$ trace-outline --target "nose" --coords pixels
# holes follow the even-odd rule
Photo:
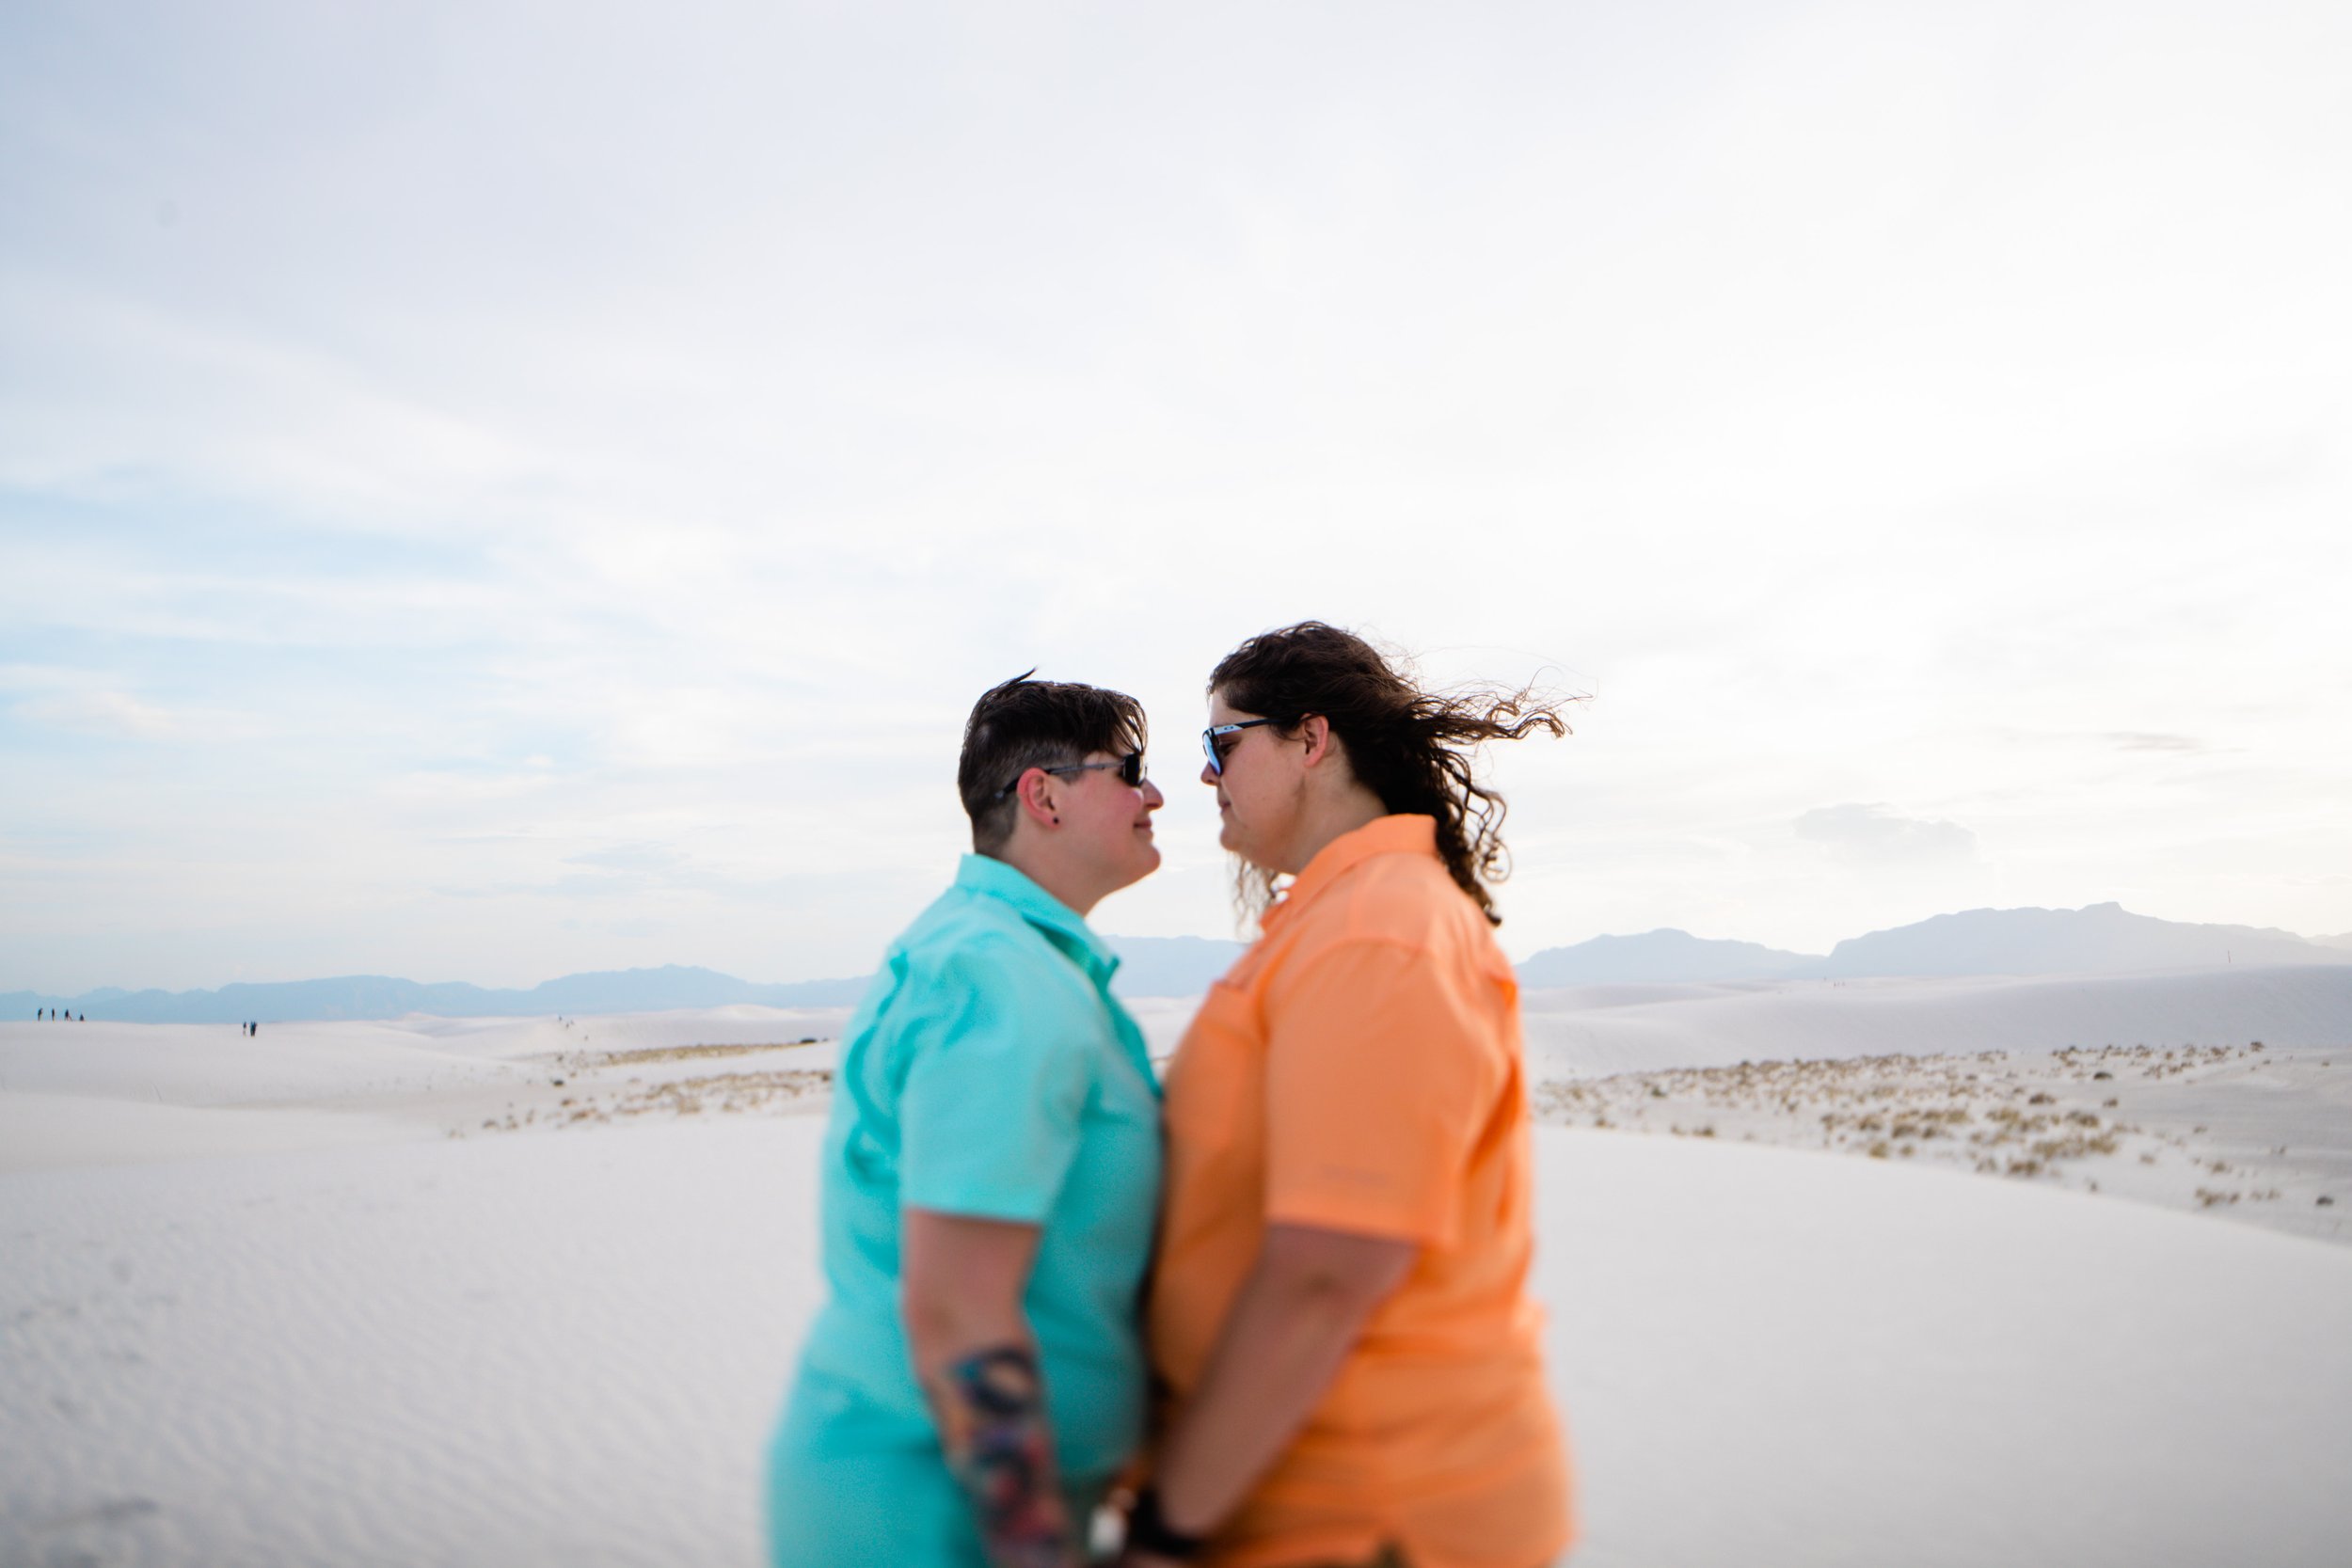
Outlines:
[[[1211,764],[1204,760],[1199,777],[1200,783],[1214,787],[1217,785],[1219,779],[1219,773]]]
[[[1147,776],[1140,784],[1140,792],[1147,813],[1160,809],[1165,803],[1165,797],[1153,781]]]

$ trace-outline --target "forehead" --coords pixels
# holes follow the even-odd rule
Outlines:
[[[1213,691],[1209,697],[1208,716],[1210,726],[1232,722],[1259,716],[1233,707],[1226,699],[1222,691]]]

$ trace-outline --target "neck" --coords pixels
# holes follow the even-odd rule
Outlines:
[[[1281,871],[1295,877],[1329,843],[1389,814],[1386,805],[1369,788],[1351,781],[1345,788],[1309,804]]]
[[[1028,878],[1033,882],[1083,919],[1108,891],[1101,887],[1097,879],[1088,877],[1081,868],[1045,851],[1042,845],[1025,841],[1016,833],[1016,840],[993,856]]]

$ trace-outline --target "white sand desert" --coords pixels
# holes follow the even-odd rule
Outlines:
[[[2352,976],[2254,971],[2128,980],[1608,989],[1530,994],[1530,1056],[1541,1085],[1541,1281],[1587,1519],[1581,1565],[2337,1563],[2352,1557]],[[812,1237],[815,1158],[839,1013],[746,1008],[622,1018],[225,1027],[10,1022],[0,1035],[0,1563],[757,1563],[758,1452],[818,1287]],[[1154,1041],[1172,1042],[1187,1005],[1143,1005]]]

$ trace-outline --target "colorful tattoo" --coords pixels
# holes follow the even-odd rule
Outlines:
[[[1077,1560],[1075,1534],[1058,1488],[1050,1426],[1045,1416],[1042,1381],[1034,1354],[1025,1347],[1008,1345],[978,1352],[947,1367],[931,1399],[949,1466],[974,1504],[991,1563],[997,1568],[1065,1568]]]

